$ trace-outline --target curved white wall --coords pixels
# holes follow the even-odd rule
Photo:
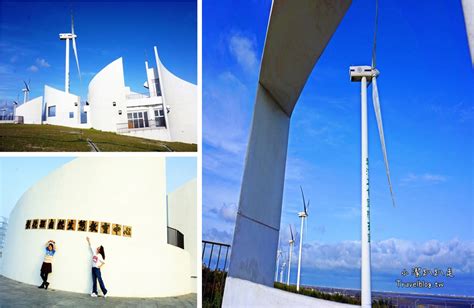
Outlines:
[[[125,106],[126,91],[124,79],[123,64],[122,58],[119,58],[109,64],[94,76],[88,87],[88,101],[90,106],[88,115],[90,118],[90,123],[92,127],[99,130],[117,132],[117,123],[127,123],[127,112]],[[114,101],[117,106],[112,106]],[[119,116],[119,110],[123,113]]]
[[[196,293],[197,291],[197,277],[198,271],[201,271],[201,262],[198,267],[197,258],[197,183],[195,178],[183,185],[173,192],[168,195],[168,222],[169,226],[178,230],[184,234],[184,248],[191,256],[190,268],[192,280],[191,281],[191,286]]]
[[[49,278],[51,288],[68,291],[84,293],[91,293],[91,258],[85,238],[89,235],[95,245],[104,244],[106,255],[106,264],[101,271],[110,296],[145,297],[175,296],[192,292],[190,285],[190,255],[187,251],[167,244],[165,159],[152,157],[122,158],[95,158],[78,158],[58,169],[32,186],[20,199],[11,214],[6,239],[2,265],[2,275],[29,284],[41,284],[39,273],[44,254],[44,245],[47,240],[54,239],[57,243],[57,252],[54,258],[53,271]],[[59,218],[84,219],[132,226],[132,237],[127,237],[87,232],[39,229],[25,230],[26,219],[40,219]]]
[[[80,123],[80,98],[79,96],[56,89],[45,84],[44,91],[44,101],[46,112],[46,119],[45,123],[48,124],[65,126],[74,127],[84,127]],[[52,106],[56,106],[56,114],[53,118],[48,116],[48,108]],[[71,119],[70,117],[70,112],[74,113]]]
[[[40,96],[24,103],[16,108],[15,115],[18,116],[23,116],[23,124],[41,124],[42,122],[43,98],[44,97]]]
[[[170,111],[167,116],[168,116],[170,135],[172,141],[179,141],[189,143],[197,143],[197,87],[194,85],[177,77],[168,71],[156,54],[155,54],[158,65],[161,86],[165,104],[170,107]]]

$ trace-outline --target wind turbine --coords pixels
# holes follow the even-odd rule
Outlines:
[[[309,215],[307,211],[309,207],[309,199],[307,204],[306,204],[304,195],[302,187],[300,185],[300,188],[302,195],[304,210],[304,211],[298,213],[298,217],[302,218],[301,219],[301,228],[300,237],[298,263],[297,284],[297,291],[299,291],[300,281],[301,265],[302,253],[303,235],[304,223],[306,219]]]
[[[281,267],[280,272],[280,281],[278,282],[283,283],[283,273],[286,266],[286,262],[284,261]]]
[[[26,81],[23,81],[25,85],[25,87],[26,88],[22,89],[24,96],[24,101],[23,103],[27,102],[29,98],[30,86],[29,87],[30,83],[30,79],[27,84]]]
[[[291,225],[289,225],[290,229],[290,232],[291,238],[289,241],[289,251],[288,268],[287,281],[287,285],[289,285],[291,269],[292,254],[294,243],[294,238]]]
[[[382,118],[380,107],[377,83],[377,79],[379,72],[376,68],[376,39],[378,8],[378,2],[376,1],[375,27],[374,32],[374,40],[372,52],[372,66],[350,66],[350,77],[352,82],[361,82],[361,217],[361,278],[361,307],[371,307],[371,274],[370,235],[370,209],[369,186],[369,170],[368,147],[367,118],[367,89],[368,83],[372,82],[372,97],[384,159],[387,177],[391,195],[393,206],[395,206],[395,201],[391,183],[389,167],[384,137]]]
[[[277,254],[277,264],[275,276],[275,281],[278,281],[278,270],[280,267],[280,259],[282,255],[282,253],[283,253],[281,249],[278,249]]]
[[[17,116],[16,115],[16,109],[18,105],[19,101],[19,95],[17,95],[17,100],[13,101],[13,117]]]
[[[76,44],[75,40],[77,36],[74,32],[74,21],[72,13],[71,14],[71,33],[60,33],[59,36],[60,40],[65,40],[66,42],[65,75],[65,92],[69,94],[69,41],[71,38],[72,42],[72,45],[75,57],[80,80],[81,80],[81,76],[78,57]]]

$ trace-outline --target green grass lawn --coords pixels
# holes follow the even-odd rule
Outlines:
[[[60,126],[48,125],[14,124],[0,124],[0,151],[7,152],[22,152],[26,151],[39,152],[91,152],[91,147],[87,141],[88,138],[98,147],[100,151],[130,152],[167,151],[193,152],[197,151],[197,145],[177,142],[167,142],[134,137],[119,135],[115,133],[99,131],[92,129],[80,129]]]

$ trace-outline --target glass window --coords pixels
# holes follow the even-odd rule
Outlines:
[[[165,120],[164,116],[163,109],[155,109],[154,111],[155,119],[155,123],[156,127],[161,127],[165,126]]]
[[[74,112],[69,112],[69,118],[74,118]]]
[[[127,114],[128,122],[128,127],[131,128],[140,128],[149,127],[149,122],[147,112],[132,112],[134,113],[129,113]]]
[[[48,109],[48,117],[55,117],[56,115],[56,106],[49,106]]]
[[[149,127],[148,116],[147,112],[144,112],[144,115],[145,127]]]

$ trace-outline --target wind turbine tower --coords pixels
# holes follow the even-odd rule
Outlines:
[[[393,206],[395,206],[395,201],[391,181],[387,153],[385,143],[382,119],[377,84],[377,79],[379,72],[376,68],[376,37],[378,8],[378,3],[376,2],[375,28],[372,55],[372,66],[350,66],[350,78],[352,82],[361,82],[361,307],[371,307],[371,277],[370,230],[370,207],[369,184],[369,168],[368,145],[367,118],[367,91],[368,83],[372,82],[372,97],[383,154],[388,182],[392,199]]]
[[[290,279],[291,268],[292,254],[294,243],[294,238],[291,225],[289,225],[290,229],[290,232],[291,238],[289,241],[289,251],[288,268],[287,281],[287,285],[289,285]]]
[[[76,40],[77,36],[74,32],[74,20],[72,14],[71,15],[71,33],[60,33],[59,36],[60,40],[65,40],[66,42],[66,46],[65,67],[65,92],[69,94],[69,84],[70,86],[69,77],[69,41],[72,40],[73,52],[74,50],[79,77],[81,80],[81,77],[78,57],[75,38]]]
[[[306,219],[308,216],[308,212],[307,212],[309,205],[309,199],[307,204],[306,204],[304,195],[302,187],[300,185],[300,188],[302,195],[304,209],[303,211],[298,213],[298,217],[302,218],[301,219],[301,228],[300,237],[299,250],[298,263],[297,284],[297,291],[299,291],[300,283],[301,266],[302,254],[303,237],[304,223]]]

